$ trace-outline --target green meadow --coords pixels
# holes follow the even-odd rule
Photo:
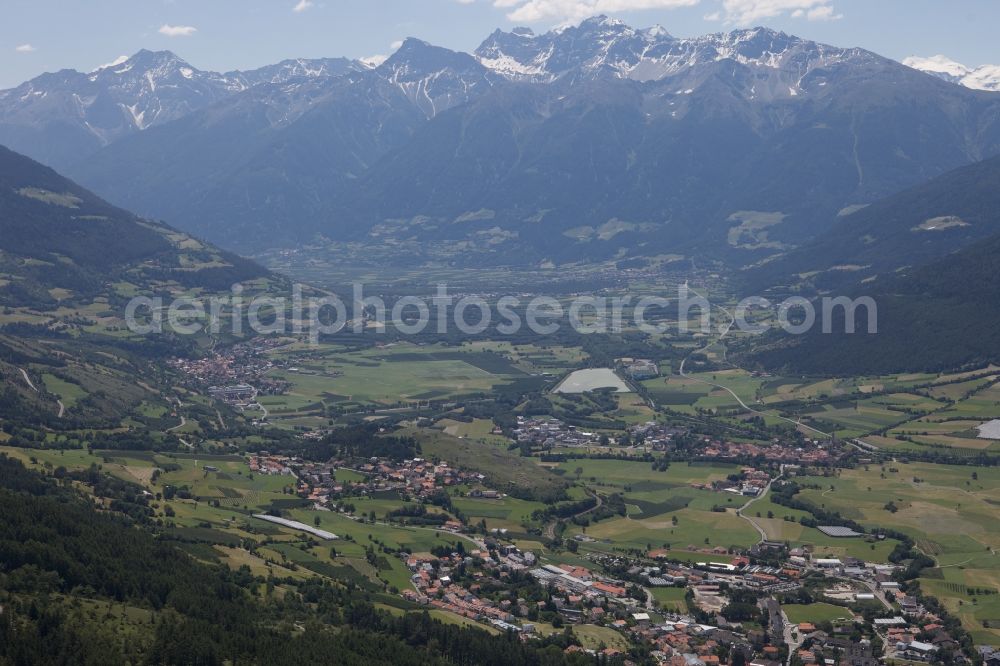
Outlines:
[[[597,494],[606,497],[614,493],[622,495],[626,506],[626,515],[602,520],[585,527],[571,526],[566,534],[583,534],[597,541],[581,543],[581,549],[606,550],[613,548],[633,548],[641,550],[664,548],[682,551],[694,547],[699,549],[753,545],[759,538],[755,529],[745,520],[736,515],[736,509],[746,501],[728,493],[720,493],[692,488],[691,483],[703,484],[723,479],[739,469],[736,465],[710,465],[675,463],[664,471],[654,471],[649,463],[612,460],[571,460],[559,464],[565,478],[575,480]],[[726,507],[725,511],[712,511],[715,506]]]
[[[990,635],[993,641],[1000,637],[1000,632],[983,624],[1000,626],[1000,606],[993,595],[970,598],[966,589],[980,587],[1000,591],[1000,532],[996,528],[1000,495],[1000,470],[996,468],[896,462],[884,465],[843,471],[836,477],[801,478],[802,483],[815,483],[820,488],[803,490],[801,497],[866,525],[888,527],[910,535],[921,550],[935,559],[940,567],[932,575],[921,580],[921,584],[959,614],[969,630],[980,636]]]

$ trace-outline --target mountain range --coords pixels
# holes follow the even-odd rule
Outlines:
[[[738,265],[751,265],[808,241],[836,223],[838,216],[956,168],[1000,153],[1000,95],[961,87],[861,49],[832,47],[759,27],[689,39],[672,37],[664,28],[636,29],[604,16],[538,35],[526,29],[493,33],[470,55],[411,39],[380,65],[345,60],[291,61],[253,72],[217,74],[197,70],[171,54],[146,52],[88,74],[67,71],[46,75],[0,94],[0,140],[52,165],[116,204],[174,224],[224,246],[251,253],[319,241],[358,258],[381,246],[404,262],[443,261],[458,264],[532,264],[700,253]]]
[[[263,84],[279,84],[289,80],[338,75],[363,65],[346,59],[289,60],[252,71],[219,73],[198,70],[171,52],[141,50],[131,57],[121,57],[87,74],[68,69],[39,76],[15,88],[0,92],[0,143],[59,169],[63,168],[126,136],[176,120],[229,96]]]

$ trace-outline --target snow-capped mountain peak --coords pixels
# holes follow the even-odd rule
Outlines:
[[[227,72],[221,76],[237,89],[246,89],[262,84],[281,84],[298,79],[319,79],[325,77],[334,77],[369,68],[365,63],[344,58],[330,58],[310,59],[296,58],[284,60],[274,65],[269,65],[253,70]]]
[[[635,64],[650,47],[673,39],[666,30],[658,27],[642,31],[635,30],[620,20],[599,16],[584,20],[577,26],[564,26],[538,36],[527,29],[519,28],[509,33],[497,30],[484,41],[474,54],[484,66],[509,79],[553,80],[572,71],[580,70],[586,73],[594,73],[605,69],[619,71]]]
[[[284,84],[291,81],[337,76],[364,69],[361,64],[344,58],[292,59],[253,70],[222,73],[199,70],[172,52],[142,49],[131,56],[121,56],[87,73],[68,70],[39,76],[14,89],[0,92],[0,116],[25,119],[28,124],[48,121],[48,117],[59,117],[61,122],[76,123],[84,137],[81,141],[105,145],[131,133],[175,120],[233,94],[264,84]]]
[[[476,90],[489,88],[498,77],[471,55],[432,45],[424,41],[412,37],[406,39],[397,51],[373,70],[391,84],[397,86],[427,117],[432,117],[442,111],[469,100]]]
[[[942,79],[971,89],[989,91],[1000,92],[1000,65],[983,65],[973,69],[941,54],[929,57],[910,56],[902,61],[904,65]]]
[[[944,75],[951,78],[959,79],[971,72],[970,68],[947,57],[941,54],[924,58],[925,57],[912,56],[903,60],[903,64],[912,68],[929,73]]]
[[[802,103],[837,95],[858,80],[886,70],[941,88],[941,84],[865,50],[836,48],[760,27],[689,38],[674,37],[665,27],[633,28],[619,20],[601,16],[539,34],[526,27],[494,31],[473,54],[454,51],[410,38],[385,60],[362,62],[340,58],[287,60],[253,70],[220,73],[198,69],[171,52],[143,50],[84,74],[70,69],[43,75],[10,90],[0,91],[0,135],[8,127],[7,141],[52,164],[77,163],[79,154],[90,154],[128,135],[177,120],[233,97],[222,109],[258,109],[272,126],[288,124],[310,109],[357,87],[371,86],[381,100],[405,98],[428,119],[495,90],[504,101],[528,88],[506,83],[555,84],[567,91],[578,83],[593,84],[597,90],[606,82],[635,82],[628,88],[661,105],[664,116],[681,122],[691,110],[745,108],[753,116],[761,105],[774,101]],[[968,86],[989,89],[1000,74],[990,67],[971,70],[941,57],[931,61],[941,72],[961,76]],[[51,131],[52,140],[41,149],[34,146],[34,136],[49,128],[71,128],[72,142]]]
[[[662,80],[699,65],[731,59],[747,68],[788,69],[789,84],[784,91],[797,90],[800,81],[809,71],[851,58],[875,57],[859,49],[841,49],[800,39],[780,32],[760,27],[685,39],[673,37],[663,26],[637,30],[619,21],[602,17],[596,17],[582,22],[579,26],[564,27],[541,35],[516,30],[508,33],[497,30],[474,52],[482,65],[507,78],[518,80],[551,81],[567,76],[611,76],[642,81]]]

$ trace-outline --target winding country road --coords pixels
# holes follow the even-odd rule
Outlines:
[[[603,500],[599,493],[594,493],[593,497],[597,500],[595,506],[575,514],[568,519],[572,520],[574,518],[585,515],[599,508],[603,505]],[[543,536],[551,541],[555,541],[555,528],[559,521],[557,518],[546,525],[543,532]]]
[[[446,530],[436,527],[430,527],[407,525],[394,524],[384,520],[380,521],[376,520],[373,524],[386,526],[402,530],[415,530],[432,531],[439,535],[450,535],[474,544],[478,548],[482,550],[486,549],[485,541],[463,533]],[[345,517],[356,522],[364,522],[363,518],[358,516],[346,515]]]
[[[797,631],[799,625],[793,625],[789,620],[783,608],[781,613],[784,624],[784,638],[785,642],[788,647],[788,655],[786,661],[786,666],[791,666],[792,660],[795,655],[797,650],[803,643],[805,639],[804,635]]]
[[[38,393],[39,391],[37,387],[33,383],[26,371],[22,368],[18,368],[18,369],[27,385],[35,392]]]
[[[729,316],[730,320],[718,337],[710,341],[704,346],[693,351],[681,361],[678,372],[684,378],[723,390],[730,394],[742,408],[753,414],[774,418],[791,424],[798,428],[809,431],[828,438],[833,438],[834,435],[804,424],[799,421],[778,415],[772,412],[763,412],[747,405],[739,395],[730,388],[722,384],[715,383],[689,374],[685,370],[686,363],[694,354],[703,352],[712,346],[722,341],[731,331],[736,322],[735,317],[727,308],[715,305]],[[859,450],[870,452],[870,446],[861,440],[848,442]]]
[[[832,435],[803,424],[798,421],[771,413],[766,413],[753,408],[746,404],[740,396],[727,386],[709,381],[689,374],[685,370],[686,363],[693,354],[703,352],[712,346],[723,341],[730,332],[735,324],[735,317],[727,308],[720,306],[714,306],[726,313],[730,320],[718,337],[712,340],[702,347],[694,351],[682,360],[678,373],[684,378],[708,385],[725,391],[731,395],[743,409],[755,414],[779,419],[799,427],[816,433],[826,437],[832,437]]]
[[[34,384],[26,371],[22,368],[17,368],[28,387],[36,393],[40,393],[39,389]],[[63,418],[65,413],[65,407],[61,400],[57,399],[56,401],[59,407],[58,418]]]
[[[769,492],[772,484],[774,480],[772,479],[761,494],[751,499],[737,510],[737,515],[749,522],[760,535],[760,539],[758,543],[763,543],[768,540],[768,536],[765,530],[751,517],[744,513],[757,501],[764,498]]]

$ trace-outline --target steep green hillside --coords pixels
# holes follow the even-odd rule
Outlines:
[[[0,146],[0,305],[30,305],[37,309],[63,301],[82,301],[98,295],[114,282],[128,282],[138,286],[165,285],[172,282],[185,287],[227,288],[234,282],[263,276],[266,271],[250,262],[221,251],[160,223],[144,220],[111,205],[50,169]]]
[[[495,665],[593,663],[585,656],[563,655],[556,637],[554,646],[522,643],[516,636],[498,636],[434,621],[425,612],[396,617],[374,606],[372,596],[342,584],[323,583],[319,579],[292,581],[254,575],[248,566],[236,571],[203,563],[157,536],[162,530],[152,518],[151,499],[132,483],[110,481],[94,466],[87,473],[55,469],[50,478],[28,470],[20,463],[0,454],[0,664],[277,664],[332,663],[351,665],[403,665],[472,664]],[[97,510],[93,497],[78,492],[80,487],[105,501],[111,510]]]
[[[904,267],[922,265],[941,258],[956,250],[1000,232],[1000,158],[992,158],[951,172],[846,216],[816,239],[786,255],[748,272],[746,292],[756,292],[768,287],[800,285],[822,291],[849,288],[872,276],[889,274]]]
[[[799,372],[846,375],[871,375],[902,371],[939,371],[967,365],[979,365],[1000,360],[1000,236],[994,236],[941,260],[856,289],[854,295],[867,295],[874,298],[878,306],[878,333],[867,335],[867,317],[864,309],[860,310],[855,335],[845,334],[843,312],[837,309],[832,335],[816,330],[805,336],[778,336],[749,356],[755,363],[772,368],[786,367]]]
[[[169,413],[175,399],[164,370],[164,359],[192,351],[199,341],[168,336],[131,336],[122,317],[127,303],[135,295],[188,296],[227,291],[236,282],[252,281],[259,290],[282,284],[261,267],[157,222],[144,220],[111,205],[48,168],[0,146],[0,418],[7,433],[16,435],[18,424],[40,425],[65,431],[75,428],[120,428],[126,418],[140,418],[135,411],[144,401],[150,404],[147,413]]]

